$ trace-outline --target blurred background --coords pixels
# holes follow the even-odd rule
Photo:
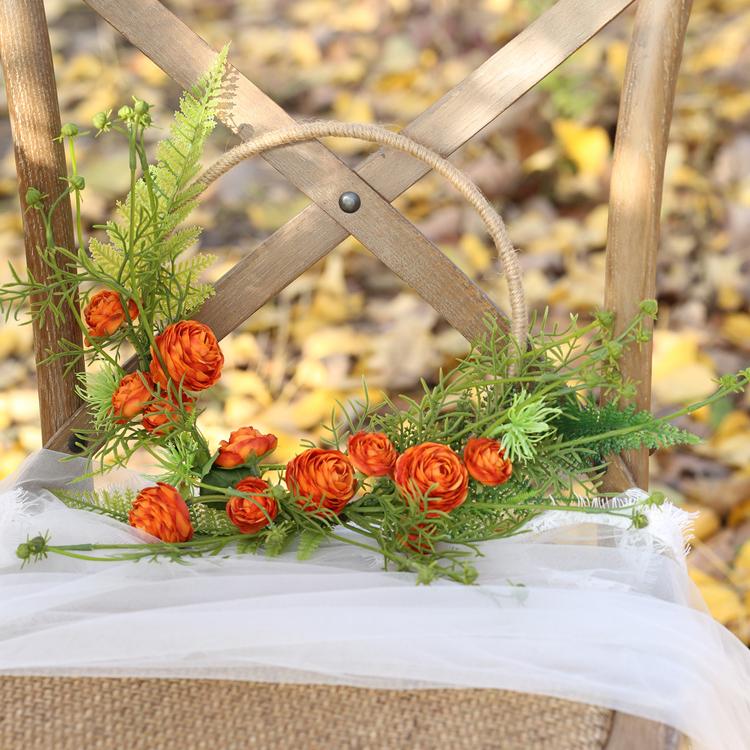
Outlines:
[[[678,88],[666,166],[662,241],[658,267],[659,322],[656,333],[653,388],[656,411],[666,411],[709,394],[716,376],[748,366],[750,358],[750,0],[695,0]],[[231,40],[230,61],[293,115],[403,126],[455,85],[553,3],[546,0],[173,0],[165,4],[216,48]],[[406,393],[466,352],[466,342],[356,241],[349,239],[260,311],[223,344],[227,365],[223,379],[205,402],[201,423],[214,445],[232,429],[250,424],[279,435],[278,460],[287,458],[304,438],[315,441],[335,402],[360,395],[363,374],[373,392]],[[539,310],[548,305],[555,317],[592,310],[602,303],[609,172],[632,12],[625,13],[453,157],[502,212],[521,257],[530,304]],[[691,569],[714,615],[747,642],[750,638],[750,397],[724,401],[683,424],[706,438],[698,448],[660,453],[652,458],[653,483],[689,509],[699,512]],[[96,111],[116,109],[134,94],[154,104],[154,121],[167,125],[180,91],[160,70],[78,0],[46,1],[63,119],[87,127]],[[306,205],[308,200],[260,159],[235,168],[208,196],[195,219],[205,228],[200,246],[220,257],[211,276],[215,279]],[[507,294],[480,220],[441,179],[427,176],[394,204],[503,307]],[[40,445],[30,327],[0,322],[0,480]],[[83,210],[88,224],[102,222],[129,186],[125,142],[113,136],[80,140],[80,168],[87,181]],[[0,282],[8,280],[7,260],[24,267],[23,239],[4,89],[0,93]],[[337,140],[328,144],[353,165],[370,150],[355,142]],[[211,139],[206,164],[237,141],[220,125]]]

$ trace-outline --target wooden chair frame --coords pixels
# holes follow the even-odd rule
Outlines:
[[[351,170],[319,141],[288,146],[264,154],[264,158],[314,202],[246,256],[217,283],[217,293],[196,315],[222,339],[351,233],[468,338],[475,337],[485,315],[501,316],[489,298],[389,203],[428,172],[427,166],[398,151],[382,149]],[[618,119],[610,197],[604,306],[622,323],[633,317],[642,299],[655,297],[655,275],[664,163],[675,87],[691,0],[638,0]],[[402,132],[446,157],[479,132],[631,4],[635,0],[560,0],[416,119]],[[0,46],[15,146],[28,263],[39,279],[45,274],[36,249],[44,244],[44,230],[35,212],[26,211],[25,192],[31,184],[54,198],[60,191],[58,176],[66,170],[62,145],[51,140],[59,133],[60,117],[43,0],[0,0]],[[216,52],[157,0],[83,0],[179,84],[189,88],[210,65]],[[86,423],[86,414],[75,394],[76,372],[66,374],[60,362],[39,366],[38,375],[43,439],[47,448],[68,451],[76,429]],[[219,118],[242,139],[294,123],[290,115],[234,68],[230,72],[233,99]],[[663,726],[624,714],[616,714],[608,749],[675,747],[677,734]],[[620,362],[624,375],[638,383],[638,407],[650,407],[651,345],[627,349]],[[610,473],[611,487],[647,486],[647,454],[643,451],[625,457]],[[72,318],[34,329],[37,362],[60,337],[80,341],[80,332]],[[54,216],[54,231],[59,243],[73,245],[70,203],[63,203]],[[363,199],[359,211],[347,214],[337,205],[340,194],[353,189]]]

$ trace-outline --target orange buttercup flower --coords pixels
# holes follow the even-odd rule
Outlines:
[[[392,476],[398,454],[390,439],[383,433],[358,432],[348,438],[348,455],[355,469],[370,477]]]
[[[245,463],[251,455],[262,456],[274,450],[277,444],[277,436],[270,434],[263,434],[252,427],[244,427],[230,433],[229,440],[221,440],[219,448],[219,454],[215,462],[217,466],[229,469],[239,466]]]
[[[143,411],[146,405],[152,398],[152,390],[154,386],[148,373],[136,372],[123,377],[117,389],[112,396],[112,408],[118,423],[125,423]]]
[[[84,309],[84,319],[91,337],[99,337],[112,335],[126,320],[125,312],[119,295],[111,290],[102,290],[93,295]],[[132,300],[128,300],[128,314],[131,321],[136,319],[138,315],[138,309],[136,303]]]
[[[347,456],[337,450],[328,450],[314,448],[305,451],[288,462],[286,473],[287,487],[298,496],[297,504],[314,513],[316,509],[324,508],[338,514],[355,494],[357,487],[357,483],[353,467]]]
[[[242,480],[235,486],[236,490],[252,495],[252,499],[235,496],[231,497],[226,506],[226,512],[231,522],[244,534],[253,534],[265,527],[277,516],[279,508],[275,499],[261,493],[267,492],[270,486],[265,480],[252,476]]]
[[[129,522],[131,526],[140,529],[165,542],[184,542],[190,540],[193,535],[193,531],[186,502],[174,487],[165,483],[159,483],[155,486],[146,488],[141,491],[136,498],[129,513]]]
[[[404,495],[409,498],[426,497],[428,511],[449,512],[463,503],[468,495],[468,473],[459,456],[448,446],[437,443],[427,442],[407,449],[397,460],[394,475],[394,481]],[[436,514],[428,512],[428,518]]]
[[[189,391],[201,391],[214,385],[221,376],[224,358],[215,335],[209,327],[196,321],[188,320],[169,325],[156,339],[156,345],[167,372],[166,376],[152,346],[152,359],[150,370],[154,382],[166,388],[168,379]]]
[[[483,484],[493,486],[505,483],[510,477],[512,473],[512,462],[507,458],[499,441],[489,438],[472,438],[467,441],[464,451],[464,461],[470,475],[476,480]]]
[[[159,397],[148,404],[143,411],[143,419],[141,424],[146,431],[157,436],[164,436],[178,426],[180,421],[180,410],[173,399],[166,397]],[[181,396],[184,408],[188,412],[192,411],[194,400],[187,394],[183,392]]]

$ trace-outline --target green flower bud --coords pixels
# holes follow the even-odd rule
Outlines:
[[[644,328],[640,328],[640,329],[636,331],[634,338],[637,343],[648,343],[652,338],[652,332]]]
[[[657,317],[658,309],[658,304],[656,300],[652,299],[648,299],[642,301],[639,306],[640,310],[646,315],[653,318]]]
[[[136,115],[142,116],[147,114],[151,106],[146,102],[142,100],[134,98],[134,104],[133,109]]]
[[[118,117],[123,120],[128,121],[132,118],[133,114],[133,110],[130,106],[126,105],[118,109]]]
[[[595,313],[596,319],[600,325],[604,328],[608,329],[613,326],[615,320],[615,316],[613,312],[606,310],[600,310]]]
[[[24,560],[28,560],[31,555],[31,551],[29,545],[26,543],[22,543],[17,547],[16,554],[19,559]]]
[[[633,383],[626,383],[621,386],[620,391],[620,397],[626,400],[631,400],[636,397],[637,391],[637,386]]]
[[[105,112],[100,112],[94,115],[92,122],[94,126],[99,131],[103,131],[105,132],[109,130],[111,126],[110,115],[111,117],[111,110]]]
[[[77,191],[81,191],[85,189],[85,180],[83,176],[79,175],[76,175],[69,178],[69,182],[73,189]]]
[[[610,341],[612,342],[608,342],[606,347],[609,356],[614,359],[618,359],[622,353],[623,349],[622,345],[618,342]]]
[[[640,512],[633,513],[632,519],[633,527],[637,529],[641,529],[646,528],[649,524],[648,517],[647,519],[646,515]]]
[[[44,553],[46,549],[47,541],[43,536],[37,536],[27,542],[30,552],[34,555],[38,555]]]
[[[35,207],[41,205],[42,201],[44,197],[42,193],[37,189],[33,187],[29,187],[26,192],[25,199],[27,205],[31,207]]]
[[[733,374],[727,374],[718,378],[717,382],[721,389],[732,392],[737,392],[742,391],[743,387],[737,375]]]
[[[73,123],[67,123],[61,127],[61,136],[68,137],[76,137],[79,133],[79,128]]]

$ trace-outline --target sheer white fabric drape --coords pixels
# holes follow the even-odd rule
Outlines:
[[[412,575],[383,571],[379,561],[357,548],[339,543],[326,545],[309,562],[296,562],[293,551],[272,560],[257,556],[199,559],[185,566],[171,563],[88,563],[55,556],[22,569],[14,549],[26,536],[48,531],[55,543],[118,543],[139,539],[139,533],[108,518],[67,508],[42,487],[63,484],[84,470],[81,460],[60,462],[60,455],[44,450],[27,462],[17,477],[0,485],[0,673],[221,678],[345,684],[374,687],[487,687],[539,693],[602,705],[667,723],[690,736],[698,747],[732,750],[750,747],[750,654],[736,638],[710,618],[686,573],[679,530],[685,515],[668,505],[649,511],[652,523],[638,531],[617,518],[556,512],[543,517],[529,534],[484,544],[479,566],[481,585],[465,586],[444,582],[416,587]],[[119,479],[138,486],[146,481],[130,474]]]

